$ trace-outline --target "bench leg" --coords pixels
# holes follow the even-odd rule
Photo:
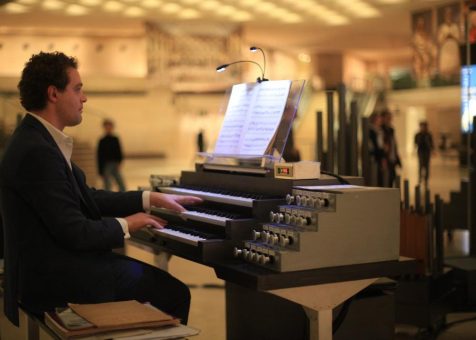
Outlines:
[[[39,326],[35,321],[34,319],[29,316],[27,316],[27,339],[30,340],[39,340]]]

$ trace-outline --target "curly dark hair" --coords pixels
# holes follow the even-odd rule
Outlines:
[[[74,57],[69,57],[60,52],[49,53],[42,52],[32,56],[26,64],[21,77],[18,87],[20,94],[20,100],[23,107],[28,111],[33,111],[45,109],[47,102],[47,89],[51,84],[60,90],[64,90],[69,82],[69,78],[67,72],[68,68],[73,68],[77,69],[77,61]]]

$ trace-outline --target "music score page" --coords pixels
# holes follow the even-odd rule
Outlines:
[[[291,84],[291,80],[280,80],[278,81],[265,81],[261,83],[247,84],[238,84],[233,86],[220,133],[218,137],[214,153],[219,154],[253,156],[262,156],[265,152],[274,136],[281,120],[286,104],[290,89]]]

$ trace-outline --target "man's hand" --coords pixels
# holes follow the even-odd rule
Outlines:
[[[152,206],[164,208],[172,210],[178,212],[182,212],[186,210],[182,205],[186,205],[195,204],[201,203],[203,201],[201,198],[193,196],[186,196],[160,193],[156,192],[151,192],[150,197],[150,205]]]
[[[161,229],[166,225],[166,221],[156,216],[141,212],[125,217],[126,222],[127,220],[129,232],[133,232],[138,230],[144,227],[149,225],[155,228]]]

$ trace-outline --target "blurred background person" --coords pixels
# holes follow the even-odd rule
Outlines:
[[[402,166],[401,161],[399,154],[398,149],[394,128],[392,124],[393,115],[387,108],[381,113],[382,119],[382,127],[384,138],[384,147],[388,176],[385,185],[393,188],[396,176],[396,168]]]
[[[108,118],[103,121],[104,135],[99,141],[97,152],[97,161],[99,174],[102,176],[105,190],[111,190],[112,184],[113,179],[117,184],[119,191],[124,191],[126,190],[123,178],[120,172],[120,166],[123,159],[122,151],[119,139],[114,133],[114,122]]]
[[[431,154],[434,148],[433,139],[432,135],[428,128],[428,123],[425,121],[421,121],[419,127],[419,132],[415,134],[415,139],[414,141],[417,148],[419,168],[419,183],[423,182],[422,181],[423,175],[424,172],[424,178],[425,184],[427,187],[430,171],[430,162]]]
[[[374,164],[377,171],[377,186],[383,186],[384,182],[384,171],[386,167],[386,164],[384,148],[384,136],[382,126],[382,117],[377,113],[375,112],[370,115],[369,120],[369,151],[371,158],[372,163]]]

